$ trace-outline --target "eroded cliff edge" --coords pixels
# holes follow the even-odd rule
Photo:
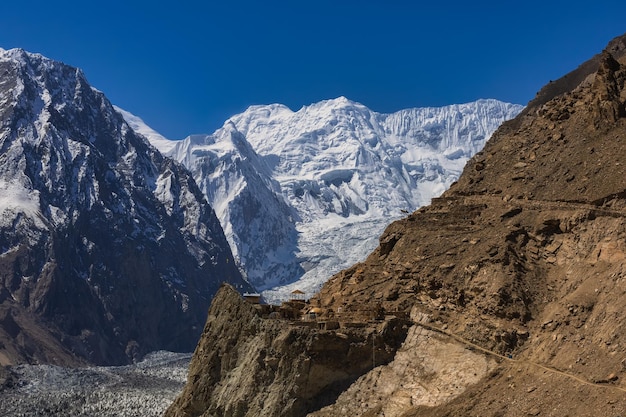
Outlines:
[[[167,412],[165,416],[301,416],[330,403],[357,378],[375,365],[389,362],[407,334],[406,321],[394,317],[363,323],[356,327],[329,330],[320,329],[319,322],[267,317],[259,306],[246,302],[232,286],[224,284],[213,300],[200,342],[194,353],[185,390]]]

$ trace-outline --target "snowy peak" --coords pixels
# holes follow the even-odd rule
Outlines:
[[[268,285],[258,277],[288,276],[296,276],[302,273],[294,254],[296,232],[293,222],[297,215],[280,194],[280,185],[272,176],[272,171],[265,160],[257,154],[242,134],[231,121],[227,121],[222,128],[211,135],[193,135],[177,143],[170,153],[172,157],[186,165],[192,171],[197,182],[216,212],[232,249],[248,279],[253,283]]]
[[[117,106],[113,106],[116,111],[121,114],[130,127],[137,133],[142,135],[156,148],[162,153],[165,154],[171,150],[175,146],[176,142],[166,138],[147,125],[141,118]]]
[[[297,112],[287,112],[273,113],[258,106],[251,112],[247,111],[230,119],[244,135],[259,155],[275,162],[274,173],[279,182],[302,180],[326,180],[338,169],[341,178],[346,179],[347,172],[373,173],[378,172],[384,174],[383,165],[391,169],[403,166],[410,167],[409,172],[427,163],[442,164],[442,158],[460,161],[453,166],[458,176],[465,160],[480,149],[488,137],[502,121],[512,118],[522,107],[489,100],[483,100],[473,103],[436,108],[410,109],[387,115],[374,112],[359,104],[341,97],[304,107]],[[411,203],[406,209],[424,204],[426,200],[416,202],[407,197]],[[409,183],[420,178],[407,179]]]
[[[21,48],[16,48],[6,49],[0,47],[0,59],[7,59],[15,61],[23,61],[27,59],[27,57],[39,57],[51,61],[53,61],[40,55],[42,54],[28,52]]]
[[[283,104],[275,103],[276,104],[262,105],[253,105],[248,107],[241,115],[248,115],[250,119],[259,120],[267,119],[271,118],[276,117],[281,114],[288,115],[294,113],[291,109]],[[225,124],[229,122],[233,118],[226,120]]]
[[[203,324],[210,299],[224,279],[245,290],[252,289],[235,267],[232,254],[215,214],[189,172],[177,162],[164,157],[129,126],[102,93],[90,86],[80,70],[18,49],[0,53],[0,197],[0,310],[10,309],[19,320],[23,337],[7,337],[0,328],[0,355],[15,361],[71,361],[77,358],[98,363],[118,363],[133,360],[147,352],[158,349],[188,350],[194,346]],[[46,344],[48,351],[32,347]]]
[[[343,96],[341,96],[334,99],[323,100],[303,107],[300,111],[309,112],[331,113],[337,111],[348,111],[351,109],[357,109],[363,111],[369,111],[369,109],[360,103],[350,100]]]
[[[282,297],[295,287],[313,292],[334,272],[360,260],[376,246],[377,238],[388,222],[429,202],[431,198],[440,194],[458,178],[466,161],[482,147],[493,131],[504,121],[515,117],[523,106],[488,100],[436,108],[409,109],[389,114],[376,113],[359,103],[340,97],[305,106],[295,112],[282,105],[253,106],[229,119],[220,130],[201,139],[190,137],[175,146],[168,154],[188,167],[216,210],[231,245],[249,279],[270,299]]]

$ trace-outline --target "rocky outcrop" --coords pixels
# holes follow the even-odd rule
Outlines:
[[[371,413],[377,413],[384,416],[401,416],[406,410],[420,405],[432,407],[443,404],[462,393],[470,386],[478,382],[496,367],[496,361],[492,358],[475,352],[427,327],[413,326],[401,348],[397,352],[393,361],[386,365],[377,367],[360,378],[338,397],[335,403],[309,415],[313,417],[330,417],[346,415],[357,415],[364,409]],[[428,320],[423,315],[417,320]]]
[[[374,365],[387,363],[406,335],[406,328],[402,320],[388,320],[360,328],[348,328],[333,330],[320,330],[315,322],[289,321],[281,319],[263,318],[255,307],[242,299],[239,293],[229,286],[223,286],[213,301],[202,337],[193,357],[185,390],[165,415],[170,417],[187,416],[300,416],[333,402],[338,394]]]
[[[457,183],[431,204],[390,225],[380,239],[380,246],[364,261],[332,277],[311,302],[322,311],[356,315],[364,311],[411,312],[412,324],[405,342],[388,364],[369,370],[329,405],[313,413],[317,416],[453,416],[620,415],[626,408],[626,313],[626,246],[623,241],[626,234],[626,121],[624,109],[625,35],[610,43],[606,50],[574,72],[544,88],[519,117],[501,126],[482,151],[469,161]]]

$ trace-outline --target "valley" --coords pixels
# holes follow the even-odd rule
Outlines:
[[[0,89],[0,349],[0,415],[131,415],[265,417],[417,417],[620,416],[626,412],[626,197],[626,35],[622,35],[570,73],[547,84],[525,108],[493,100],[380,114],[344,97],[311,104],[295,111],[279,104],[253,106],[227,120],[215,133],[193,135],[172,145],[133,115],[117,109],[74,68],[22,50],[0,51],[0,69],[5,73]]]
[[[25,417],[46,415],[123,417],[142,416],[160,416],[179,393],[185,382],[191,354],[185,354],[166,352],[153,352],[137,364],[118,367],[66,368],[50,365],[22,365],[13,367],[0,377],[0,415]]]

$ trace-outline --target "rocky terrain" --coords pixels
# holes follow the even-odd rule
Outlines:
[[[142,136],[133,131],[102,93],[91,87],[80,70],[38,55],[16,49],[0,52],[0,256],[0,366],[19,363],[44,363],[61,365],[130,363],[155,350],[191,351],[197,342],[211,298],[223,280],[228,281],[245,291],[251,288],[239,273],[219,222],[191,175],[182,165],[164,157]]]
[[[300,327],[290,321],[265,318],[251,311],[240,321],[239,302],[223,303],[220,310],[227,317],[217,318],[214,306],[193,359],[185,391],[168,410],[167,416],[416,416],[623,416],[626,412],[626,243],[626,177],[623,172],[626,151],[626,35],[613,40],[604,51],[559,80],[548,84],[516,119],[505,123],[465,168],[459,180],[442,197],[386,228],[375,251],[364,261],[333,276],[309,304],[317,310],[316,327],[285,341],[275,335]],[[404,316],[406,321],[392,340],[405,340],[400,344],[387,344],[384,362],[373,361],[356,377],[346,351],[320,375],[327,379],[352,369],[350,386],[327,397],[305,383],[314,375],[303,371],[301,363],[318,359],[305,342],[330,332],[335,339],[359,322],[365,337],[386,343],[380,328]],[[229,346],[228,353],[255,346],[275,364],[287,360],[294,365],[276,372],[265,361],[257,360],[253,367],[241,356],[228,356],[225,349],[206,350],[210,346]],[[339,324],[335,330],[319,329],[332,320]],[[308,406],[286,408],[290,401]],[[248,382],[262,376],[264,384]],[[273,389],[283,386],[277,399]],[[357,347],[360,339],[349,339]],[[362,359],[376,355],[363,353]]]
[[[303,415],[333,401],[335,397],[375,363],[387,363],[406,335],[406,321],[392,320],[363,327],[345,328],[341,330],[319,330],[317,322],[288,321],[275,318],[262,318],[255,306],[242,299],[241,295],[230,286],[223,286],[214,299],[201,340],[194,353],[185,390],[165,415],[170,416],[199,415],[204,412],[208,415]]]
[[[0,416],[29,417],[48,415],[75,417],[137,417],[161,416],[167,407],[180,392],[184,384],[191,355],[161,351],[152,353],[136,364],[116,367],[101,367],[67,368],[51,365],[18,365],[0,374]]]

